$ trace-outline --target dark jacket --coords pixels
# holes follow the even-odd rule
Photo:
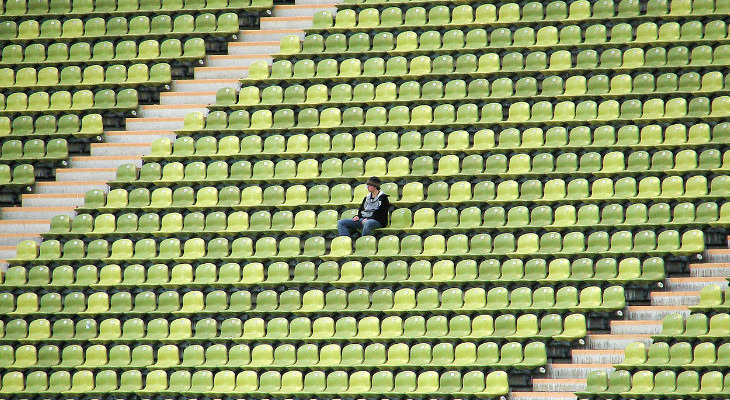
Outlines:
[[[380,192],[382,193],[379,197],[380,202],[379,207],[375,210],[370,218],[375,220],[379,222],[383,228],[388,225],[388,216],[389,210],[391,206],[387,194]],[[363,200],[358,210],[358,217],[363,218],[362,213],[364,209],[366,199],[371,195],[367,194]]]

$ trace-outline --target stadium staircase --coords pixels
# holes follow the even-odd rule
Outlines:
[[[183,128],[183,119],[186,114],[197,111],[207,114],[207,105],[215,103],[217,90],[225,87],[240,88],[239,79],[247,76],[249,64],[256,61],[272,61],[271,55],[279,52],[279,40],[286,35],[304,36],[304,29],[311,26],[313,13],[323,10],[334,10],[333,6],[342,0],[297,0],[292,4],[276,4],[271,12],[271,16],[260,17],[260,29],[241,30],[236,40],[228,43],[228,54],[207,55],[199,66],[194,67],[194,79],[178,79],[173,81],[169,90],[160,93],[159,104],[141,105],[135,117],[126,118],[126,130],[106,130],[101,142],[91,143],[89,155],[72,154],[67,166],[56,168],[55,179],[35,183],[32,193],[22,194],[20,205],[0,208],[0,268],[7,269],[6,260],[15,256],[17,244],[23,240],[34,239],[40,243],[42,233],[49,232],[51,217],[62,214],[74,217],[76,207],[83,205],[85,192],[94,189],[109,191],[106,183],[116,177],[116,170],[119,165],[131,163],[141,167],[143,155],[149,154],[151,142],[160,137],[175,138],[174,130]]]
[[[690,315],[689,307],[699,303],[701,289],[709,285],[718,285],[724,289],[728,287],[728,279],[730,275],[730,251],[726,249],[710,249],[705,252],[702,257],[689,265],[688,274],[674,274],[651,292],[649,305],[628,305],[625,311],[624,319],[618,318],[611,321],[609,332],[603,333],[588,332],[584,346],[577,346],[571,352],[571,358],[563,363],[552,362],[547,366],[545,376],[534,376],[533,381],[533,390],[528,392],[512,392],[512,400],[543,400],[577,399],[574,392],[586,390],[586,377],[592,370],[615,371],[613,365],[624,361],[624,349],[630,344],[640,342],[648,347],[653,341],[651,336],[662,332],[662,319],[671,314],[681,315],[685,318]]]

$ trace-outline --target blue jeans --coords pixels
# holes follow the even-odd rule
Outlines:
[[[362,236],[372,235],[372,231],[376,229],[383,227],[379,222],[373,219],[369,219],[363,223],[361,219],[357,221],[350,219],[340,219],[337,224],[339,236],[351,236],[355,230],[362,229]]]

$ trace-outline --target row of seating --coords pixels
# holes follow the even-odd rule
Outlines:
[[[340,8],[336,14],[328,10],[317,12],[314,16],[312,31],[339,31],[352,32],[393,28],[413,29],[426,27],[443,28],[466,26],[487,26],[502,27],[537,26],[547,23],[584,22],[610,19],[615,9],[613,1],[593,3],[593,13],[590,9],[591,5],[588,1],[571,2],[569,11],[565,1],[552,1],[545,6],[540,2],[533,1],[521,5],[516,3],[504,3],[498,7],[494,4],[462,4],[451,7],[437,3],[430,3],[424,6],[412,5],[404,11],[397,5],[383,4],[382,9],[377,9],[379,1],[365,1],[359,8],[347,9]],[[662,9],[661,2],[654,1],[642,12],[638,3],[626,0],[619,3],[617,18],[634,20],[657,19],[663,16],[679,17],[706,16],[730,11],[725,4],[719,4],[719,8],[705,5],[690,13],[679,12],[676,6],[670,15],[667,6]],[[654,23],[648,22],[638,26]]]
[[[32,67],[25,67],[16,72],[10,68],[0,68],[0,88],[16,90],[51,88],[57,89],[66,88],[81,88],[139,86],[137,85],[152,86],[166,85],[171,83],[172,78],[170,65],[166,63],[158,63],[151,66],[144,64],[135,64],[128,67],[120,64],[110,65],[106,68],[99,65],[94,65],[83,68],[76,66],[65,67],[60,70],[56,67],[47,67],[37,70]],[[5,104],[3,108],[7,107],[12,104]]]
[[[282,105],[330,105],[354,103],[358,104],[387,102],[395,104],[424,103],[470,99],[500,98],[509,99],[569,97],[642,95],[683,92],[689,93],[702,92],[708,93],[727,90],[728,80],[720,71],[712,71],[701,75],[695,71],[682,74],[667,73],[657,76],[647,73],[639,74],[632,78],[629,74],[617,74],[612,77],[602,74],[593,75],[588,79],[584,76],[572,76],[564,80],[559,76],[548,76],[539,81],[533,77],[524,77],[515,82],[509,77],[497,78],[492,81],[482,78],[471,80],[452,79],[445,83],[439,80],[428,81],[422,84],[415,80],[407,80],[398,85],[392,82],[381,83],[376,86],[368,81],[353,86],[345,83],[329,88],[322,84],[315,84],[306,88],[302,85],[290,85],[284,89],[277,85],[269,85],[262,90],[255,86],[244,86],[237,95],[233,88],[224,88],[217,91],[215,109],[273,108]]]
[[[0,339],[4,343],[159,343],[163,338],[166,343],[187,343],[194,347],[193,343],[270,342],[278,343],[295,342],[343,343],[438,340],[488,340],[493,341],[516,340],[536,340],[566,342],[583,339],[587,333],[585,314],[568,314],[564,318],[559,314],[546,314],[541,317],[526,312],[518,317],[511,314],[502,314],[496,317],[486,314],[471,316],[457,314],[449,318],[439,315],[425,317],[416,314],[405,318],[396,315],[380,318],[373,316],[357,318],[320,316],[312,319],[302,316],[289,320],[283,317],[272,318],[267,321],[256,316],[243,320],[235,317],[218,320],[211,318],[203,318],[194,322],[187,318],[155,318],[146,322],[140,318],[129,317],[122,320],[115,318],[96,319],[82,318],[75,322],[69,318],[43,319],[12,319],[5,324],[0,321],[3,334]],[[198,351],[200,346],[185,351]]]
[[[620,148],[650,149],[671,148],[692,148],[698,146],[708,146],[718,143],[723,142],[726,132],[730,133],[730,125],[723,123],[716,124],[711,127],[704,122],[687,126],[682,124],[674,124],[666,126],[651,124],[640,127],[630,124],[624,124],[617,129],[608,125],[600,125],[593,128],[582,126],[573,127],[569,130],[564,127],[552,127],[546,130],[539,128],[528,128],[522,131],[515,128],[508,128],[498,132],[498,145],[488,149],[495,152],[514,150],[561,149],[572,151],[579,149],[590,149],[594,148],[602,150]],[[477,136],[475,132],[472,141],[476,142]],[[472,148],[466,148],[467,152]],[[474,149],[478,151],[483,149]]]
[[[45,261],[54,262],[78,262],[100,260],[111,262],[160,261],[197,262],[250,260],[255,261],[309,260],[314,259],[374,259],[379,260],[451,258],[471,257],[482,258],[487,256],[524,258],[529,257],[591,255],[687,255],[704,250],[704,236],[701,230],[690,230],[681,234],[675,230],[665,230],[658,234],[652,230],[644,230],[633,234],[629,231],[618,231],[612,234],[604,231],[595,231],[587,236],[584,232],[547,233],[540,235],[533,233],[518,234],[502,233],[493,237],[484,233],[471,236],[456,234],[447,238],[437,234],[423,238],[417,235],[409,235],[401,239],[393,235],[384,236],[379,239],[369,236],[360,237],[353,246],[351,237],[338,237],[332,240],[328,252],[324,237],[313,236],[302,242],[298,236],[285,237],[279,240],[272,237],[261,237],[255,241],[249,237],[239,237],[231,242],[223,237],[208,240],[193,238],[182,241],[177,238],[167,238],[158,243],[153,239],[117,239],[110,244],[106,239],[98,239],[86,244],[82,240],[72,239],[63,244],[57,240],[45,240],[42,244],[29,240],[19,242],[17,258],[9,260],[11,265],[40,264]]]
[[[167,291],[157,294],[151,291],[144,291],[134,295],[129,292],[120,291],[111,295],[106,292],[96,292],[87,296],[82,292],[71,292],[63,296],[59,293],[49,292],[39,297],[36,293],[28,292],[15,296],[11,293],[0,293],[0,308],[4,314],[9,316],[48,315],[113,315],[117,314],[136,315],[189,315],[214,314],[218,315],[235,314],[323,314],[426,313],[450,314],[454,312],[513,313],[538,312],[607,312],[621,310],[625,307],[624,287],[612,286],[602,290],[599,286],[588,286],[580,290],[573,286],[565,286],[555,291],[551,285],[534,289],[522,287],[510,291],[503,287],[495,287],[487,291],[481,287],[464,290],[456,288],[441,291],[431,288],[417,290],[406,288],[397,290],[379,289],[371,293],[363,288],[350,292],[340,289],[327,291],[317,290],[300,291],[291,289],[278,294],[275,290],[265,290],[254,296],[247,290],[234,291],[229,294],[222,290],[216,290],[206,294],[196,290],[185,292],[182,296],[176,291]]]
[[[470,371],[463,374],[455,371],[439,373],[435,371],[416,372],[410,371],[393,372],[389,371],[378,371],[372,375],[366,371],[348,373],[343,371],[324,372],[320,371],[302,372],[293,370],[282,373],[275,371],[258,373],[254,371],[246,370],[237,373],[231,370],[221,370],[217,372],[198,370],[192,373],[186,370],[176,371],[169,376],[165,370],[151,370],[146,373],[144,385],[141,371],[132,369],[123,372],[118,376],[116,371],[106,370],[95,373],[85,370],[73,372],[57,371],[49,375],[43,371],[32,372],[25,375],[21,372],[6,372],[2,377],[1,396],[40,394],[51,395],[114,394],[179,395],[197,396],[202,395],[225,395],[277,396],[300,394],[319,395],[323,393],[336,396],[344,394],[400,395],[420,396],[425,395],[443,395],[459,392],[483,398],[493,398],[505,395],[509,392],[507,374],[502,371],[495,371],[485,375],[482,371]]]
[[[277,58],[303,58],[322,59],[324,55],[342,52],[352,55],[371,55],[387,53],[393,55],[430,54],[450,54],[462,51],[496,51],[529,49],[529,51],[597,47],[608,44],[617,45],[645,46],[666,43],[691,45],[710,44],[727,40],[727,26],[724,21],[716,20],[704,24],[698,21],[690,21],[681,25],[676,22],[668,22],[659,26],[652,22],[643,24],[636,28],[636,35],[632,25],[625,23],[615,25],[609,31],[604,24],[596,24],[582,30],[578,25],[572,25],[559,29],[554,26],[546,26],[537,30],[531,27],[518,28],[514,32],[507,28],[498,28],[490,32],[484,29],[451,29],[443,33],[436,29],[418,33],[412,30],[389,32],[380,32],[371,38],[368,33],[359,33],[348,37],[344,34],[309,35],[302,41],[298,36],[292,35],[284,37],[280,42],[281,50]]]
[[[554,231],[583,229],[587,230],[604,228],[691,227],[704,225],[721,226],[730,224],[730,203],[724,203],[720,209],[717,203],[705,202],[696,207],[693,203],[683,202],[672,207],[666,203],[655,203],[649,207],[641,202],[625,207],[620,204],[609,204],[602,207],[592,204],[576,207],[572,205],[561,205],[554,210],[548,206],[538,206],[531,210],[524,206],[516,206],[507,211],[501,206],[490,207],[483,211],[474,205],[460,211],[453,207],[443,208],[437,212],[431,208],[420,208],[414,212],[407,208],[398,208],[391,214],[389,226],[378,231],[389,233],[424,233],[484,231],[494,230],[501,231],[549,230]],[[122,214],[118,217],[110,213],[103,213],[93,216],[87,213],[78,214],[72,221],[67,215],[54,216],[51,221],[51,229],[43,238],[158,237],[185,235],[207,236],[212,235],[248,235],[285,233],[290,234],[303,233],[322,234],[336,231],[338,219],[351,219],[356,213],[353,209],[340,213],[334,210],[324,210],[317,213],[311,210],[301,210],[295,213],[288,210],[275,211],[261,210],[253,212],[236,211],[229,214],[219,211],[206,214],[196,211],[185,214],[174,212],[164,214],[146,213],[140,216],[133,213]]]
[[[578,258],[571,262],[563,257],[551,261],[548,266],[548,274],[546,278],[538,279],[541,284],[557,284],[564,283],[577,284],[583,282],[591,284],[597,284],[601,282],[607,282],[612,284],[633,285],[646,285],[662,281],[665,277],[664,260],[659,257],[649,257],[642,262],[637,258],[626,258],[619,261],[613,258],[602,258],[595,261],[588,258]],[[525,276],[527,276],[527,265],[525,265]]]
[[[599,203],[627,200],[638,202],[671,201],[709,201],[724,200],[729,195],[728,184],[730,177],[722,175],[714,178],[709,186],[704,175],[685,179],[673,176],[661,180],[656,177],[648,177],[638,181],[632,177],[625,177],[614,181],[609,178],[601,178],[591,183],[581,178],[567,182],[561,179],[552,179],[544,184],[537,180],[529,180],[520,185],[517,181],[507,180],[496,185],[493,181],[482,181],[472,186],[469,182],[460,181],[450,185],[443,182],[429,184],[427,192],[419,181],[404,185],[400,197],[397,190],[388,192],[392,200],[400,206],[411,206],[419,204],[425,206],[454,205],[461,202],[464,206],[480,205],[486,202],[497,205],[513,203],[517,205],[539,204],[576,203],[586,202]],[[158,211],[166,209],[179,212],[193,209],[234,210],[311,208],[315,209],[358,206],[367,192],[365,185],[337,184],[330,189],[327,185],[317,185],[308,189],[302,185],[296,185],[286,188],[276,185],[263,188],[256,186],[247,186],[242,190],[236,186],[226,186],[220,189],[210,186],[196,190],[188,186],[175,188],[163,187],[152,190],[143,187],[135,189],[114,189],[107,195],[98,189],[87,192],[85,205],[78,212],[95,213],[113,211]]]
[[[541,51],[531,52],[525,55],[519,52],[511,52],[501,56],[496,53],[487,53],[480,56],[468,53],[460,55],[455,61],[451,55],[435,55],[434,59],[424,55],[414,57],[409,60],[402,56],[396,56],[385,59],[378,57],[368,57],[364,62],[357,58],[349,58],[339,61],[329,58],[316,62],[310,59],[302,59],[295,62],[288,60],[278,60],[271,64],[262,60],[252,63],[247,77],[241,79],[242,84],[256,84],[262,81],[269,83],[282,82],[294,83],[311,82],[334,84],[341,81],[373,80],[382,81],[420,77],[490,77],[496,74],[508,76],[531,73],[542,73],[546,75],[560,73],[584,74],[620,70],[631,70],[644,71],[658,69],[672,71],[681,69],[715,67],[728,64],[727,44],[713,48],[703,45],[691,50],[684,46],[656,47],[646,50],[642,48],[628,48],[624,51],[614,48],[605,49],[600,54],[593,49],[581,50],[577,55],[565,50],[557,50],[548,54]],[[388,47],[384,46],[382,51],[388,51]]]
[[[102,41],[94,43],[76,42],[70,45],[64,42],[54,43],[47,46],[41,43],[32,44],[24,47],[16,44],[7,45],[2,48],[2,54],[0,58],[0,66],[20,67],[31,66],[95,63],[103,64],[107,63],[163,61],[167,62],[201,60],[205,55],[205,41],[200,38],[193,38],[182,41],[175,38],[160,40],[151,39],[143,41],[138,44],[131,40],[123,40],[115,44],[110,41]]]
[[[687,342],[678,342],[670,345],[665,342],[655,342],[647,347],[644,343],[637,342],[628,345],[624,350],[624,360],[615,367],[622,369],[631,370],[641,369],[648,370],[667,369],[682,370],[687,369],[722,370],[727,368],[730,354],[730,343],[724,343],[718,347],[712,342],[703,342],[693,346]]]
[[[686,317],[676,313],[672,313],[665,316],[662,321],[662,328],[660,333],[653,335],[654,339],[660,341],[670,341],[674,340],[695,341],[699,340],[706,341],[710,341],[723,340],[730,336],[730,316],[726,313],[718,313],[711,316],[701,313],[694,313]]]
[[[730,297],[720,285],[713,284],[703,287],[700,291],[700,297],[699,304],[690,306],[691,311],[696,311],[707,312],[712,311],[721,312],[730,310]]]
[[[51,221],[51,230],[44,237],[49,238],[94,237],[118,237],[171,236],[187,233],[203,234],[208,233],[228,234],[237,233],[271,233],[278,232],[299,233],[330,232],[336,229],[337,220],[341,218],[353,218],[355,211],[345,212],[341,215],[332,210],[321,211],[317,217],[314,212],[305,210],[298,213],[296,217],[289,210],[275,216],[273,222],[270,214],[264,210],[250,215],[243,211],[237,211],[227,215],[221,211],[206,215],[201,212],[192,212],[185,215],[174,213],[162,215],[155,213],[147,213],[139,217],[133,213],[121,214],[118,219],[111,213],[98,214],[96,218],[89,214],[79,214],[72,221],[65,215],[54,216]]]
[[[414,212],[406,208],[399,208],[392,213],[390,225],[381,231],[390,233],[401,232],[452,232],[493,229],[497,231],[542,229],[553,230],[597,229],[610,227],[621,228],[637,228],[646,225],[669,227],[688,227],[707,224],[716,225],[730,222],[730,204],[724,203],[722,216],[717,204],[710,202],[703,203],[698,206],[687,202],[676,204],[673,209],[668,203],[655,203],[648,207],[643,203],[631,204],[625,208],[619,204],[609,204],[601,208],[593,204],[584,205],[577,208],[572,205],[561,205],[554,210],[548,206],[538,206],[531,210],[524,206],[516,206],[507,211],[501,206],[490,207],[483,211],[476,207],[465,208],[458,212],[456,208],[443,208],[436,213],[432,208],[421,208]],[[296,227],[295,221],[272,219],[270,215],[264,215],[261,223],[259,219],[262,212],[251,213],[248,231],[265,230],[285,231]],[[310,226],[315,229],[320,229],[319,221],[315,222],[310,216]],[[275,222],[280,224],[284,223],[283,227],[274,226]],[[264,224],[262,229],[253,223]],[[268,221],[270,228],[265,227]]]
[[[34,117],[28,116],[22,116],[14,117],[11,121],[10,117],[0,116],[0,138],[19,138],[24,139],[31,138],[54,137],[90,137],[102,135],[104,130],[102,118],[101,114],[89,114],[85,115],[81,118],[75,114],[65,114],[58,116],[45,114]],[[121,91],[118,95],[122,95]],[[104,99],[100,99],[103,103]]]
[[[600,125],[595,127],[581,126],[569,128],[556,126],[545,129],[538,127],[524,129],[506,128],[496,133],[490,129],[482,129],[472,133],[464,130],[454,130],[448,133],[438,130],[430,130],[424,133],[417,131],[398,132],[389,131],[377,133],[362,132],[355,136],[350,132],[341,133],[291,134],[285,135],[264,133],[239,137],[233,135],[219,137],[217,153],[229,158],[243,149],[252,157],[264,159],[277,157],[286,158],[309,156],[330,156],[345,153],[352,156],[373,155],[410,155],[428,153],[507,153],[515,151],[558,150],[566,151],[589,150],[618,150],[631,149],[648,150],[674,148],[716,147],[730,139],[730,123],[718,123],[711,127],[706,123],[689,124],[673,124],[665,127],[655,124],[641,126],[623,125],[617,129],[610,125]],[[177,151],[186,150],[186,159],[195,159],[195,152],[190,150],[188,138],[178,137],[174,144],[182,148],[176,150],[171,140],[160,138],[152,142],[150,155],[145,156],[145,161],[155,160],[164,154],[165,160]],[[212,129],[228,128],[233,129],[240,126],[238,121],[246,111],[237,111],[229,115],[218,111],[209,112],[205,122]],[[190,113],[185,117],[188,122],[186,129],[192,129],[193,121],[202,118],[201,114]],[[208,132],[197,133],[188,131],[197,140]]]
[[[292,267],[284,262],[274,262],[265,267],[262,263],[253,262],[242,265],[235,263],[226,263],[219,267],[212,263],[203,263],[194,267],[189,264],[156,264],[146,267],[139,264],[128,265],[122,270],[118,264],[107,264],[100,269],[93,265],[86,265],[75,268],[67,265],[54,267],[52,271],[44,264],[29,268],[18,266],[10,267],[5,275],[1,287],[6,289],[40,287],[49,288],[158,288],[248,286],[265,287],[287,285],[319,286],[324,285],[344,286],[361,284],[388,285],[395,283],[408,285],[425,284],[466,283],[477,282],[503,285],[565,282],[575,284],[583,282],[597,284],[608,282],[613,284],[630,282],[639,284],[659,281],[665,277],[663,258],[651,257],[642,262],[637,258],[602,258],[595,261],[589,258],[581,258],[571,261],[565,258],[558,258],[548,261],[540,258],[507,260],[487,259],[478,263],[472,259],[430,261],[421,259],[410,264],[403,261],[393,261],[386,264],[382,261],[370,261],[364,264],[359,261],[348,261],[341,264],[333,261],[324,262],[317,265],[311,262],[301,262]]]
[[[197,15],[185,14],[174,16],[164,14],[155,16],[151,19],[145,15],[134,17],[128,20],[124,17],[114,17],[107,20],[101,17],[94,17],[84,21],[78,18],[61,19],[49,19],[42,22],[35,20],[26,20],[19,23],[9,20],[0,22],[0,40],[9,41],[16,43],[32,43],[47,42],[51,43],[61,40],[117,40],[121,38],[135,38],[143,40],[154,36],[160,39],[175,37],[192,37],[231,36],[239,33],[239,19],[236,13],[225,13],[218,16],[210,13],[205,13]]]
[[[137,89],[124,89],[117,91],[110,89],[104,89],[95,93],[87,89],[82,89],[72,93],[64,90],[55,91],[51,93],[43,91],[35,91],[29,95],[22,92],[13,92],[6,97],[0,93],[0,115],[22,115],[13,119],[13,125],[17,124],[19,129],[28,129],[32,132],[33,120],[27,115],[32,114],[63,113],[72,112],[78,113],[111,111],[115,112],[136,111],[139,105]],[[11,130],[16,131],[15,126]]]
[[[358,135],[354,151],[348,153],[351,158],[344,160],[326,157],[321,163],[315,158],[306,158],[298,162],[286,158],[323,155],[308,147],[307,138],[300,136],[300,140],[289,137],[287,151],[284,150],[285,139],[280,135],[269,136],[264,142],[258,135],[245,136],[242,140],[235,136],[225,136],[219,142],[213,135],[199,138],[181,137],[174,144],[167,138],[158,139],[140,169],[130,164],[122,164],[117,169],[116,178],[111,186],[140,181],[145,184],[158,181],[163,184],[175,176],[182,180],[191,180],[194,175],[203,180],[225,180],[230,177],[229,170],[248,182],[267,181],[309,182],[321,179],[357,178],[363,175],[378,175],[393,179],[404,176],[419,178],[501,178],[556,176],[606,176],[680,174],[691,171],[726,171],[730,162],[730,153],[710,148],[699,153],[691,149],[674,152],[670,150],[659,150],[651,154],[646,150],[626,151],[610,151],[602,155],[597,152],[587,152],[580,155],[572,152],[564,152],[556,157],[551,153],[515,153],[509,157],[499,153],[484,157],[480,154],[467,155],[463,158],[451,154],[441,155],[439,159],[429,155],[409,159],[397,145],[398,135],[391,133],[378,135],[379,146],[371,132]],[[469,139],[469,134],[463,131],[455,131],[448,136],[452,139]],[[436,149],[431,152],[458,152],[458,147],[468,145],[457,142],[447,150]],[[276,163],[271,160],[279,149],[289,156]],[[364,160],[357,156],[365,154],[375,156]],[[392,137],[395,143],[388,143],[383,135]],[[387,159],[377,154],[388,154],[393,158]],[[243,168],[251,170],[250,174],[243,175]],[[394,154],[387,151],[390,144],[394,149]],[[480,131],[479,137],[485,137],[486,132]],[[158,159],[166,164],[151,162]],[[237,158],[254,161],[236,161]],[[347,135],[338,139],[353,138]],[[181,161],[191,161],[184,166]],[[325,151],[327,157],[331,151]],[[231,161],[214,161],[224,159]]]
[[[128,15],[144,13],[154,13],[161,12],[168,13],[184,11],[215,11],[232,9],[238,11],[242,9],[249,11],[260,9],[270,9],[273,5],[271,1],[261,0],[143,0],[109,1],[75,0],[19,0],[6,3],[4,10],[0,14],[0,18],[25,18],[29,17],[66,16],[111,15]]]
[[[448,127],[462,128],[469,127],[492,127],[496,124],[503,126],[543,126],[547,124],[557,124],[604,123],[608,121],[619,123],[639,123],[689,121],[706,121],[726,118],[730,113],[730,96],[694,97],[689,100],[681,96],[666,100],[660,98],[617,100],[606,100],[562,101],[555,104],[546,100],[536,102],[532,105],[525,101],[512,102],[507,110],[501,103],[489,102],[482,106],[474,103],[444,104],[433,107],[429,105],[400,105],[390,108],[379,106],[364,109],[360,107],[331,107],[321,110],[311,107],[297,111],[287,108],[272,111],[267,109],[257,110],[252,113],[240,112],[235,117],[235,129],[231,122],[226,126],[204,126],[204,117],[188,118],[189,124],[180,130],[180,134],[219,132],[256,133],[262,131],[277,132],[301,132],[341,130],[355,131],[383,129],[412,129],[425,128],[436,129]]]
[[[49,162],[68,160],[68,142],[64,139],[54,139],[46,142],[40,139],[34,139],[24,142],[16,139],[5,141],[0,149],[0,163],[7,164],[11,164],[32,161],[45,161]]]
[[[42,354],[35,345],[0,346],[0,368],[12,370],[17,369],[119,369],[123,368],[182,369],[193,367],[211,368],[274,369],[291,367],[306,368],[377,368],[383,366],[390,368],[424,367],[429,368],[446,368],[483,367],[489,370],[499,370],[515,368],[530,369],[545,365],[547,360],[545,344],[541,342],[531,342],[524,345],[518,342],[510,342],[500,345],[494,342],[473,343],[464,341],[456,346],[450,342],[439,343],[393,344],[387,346],[379,342],[367,345],[353,344],[342,347],[338,343],[320,346],[309,344],[299,346],[284,344],[273,346],[269,344],[227,346],[222,344],[217,344],[204,348],[204,355],[197,351],[185,351],[172,344],[164,345],[155,350],[152,346],[144,344],[132,347],[125,345],[106,346],[102,344],[95,344],[85,348],[76,344],[66,346],[61,349],[56,346],[42,347]],[[194,350],[203,350],[202,346],[195,345]]]
[[[29,190],[31,186],[35,183],[35,173],[33,165],[29,164],[20,164],[11,169],[10,165],[0,164],[0,189],[8,190],[27,189]]]
[[[131,190],[121,189],[113,189],[107,194],[100,190],[91,190],[86,193],[84,205],[78,212],[90,213],[119,210],[148,209],[152,211],[160,211],[164,209],[179,211],[189,211],[195,204],[195,199],[188,201],[187,197],[196,193],[191,187],[177,188],[173,203],[173,191],[169,188],[161,188],[151,191],[145,187]],[[272,190],[268,190],[264,203],[263,190],[255,185],[251,189],[245,188],[243,192],[237,186],[229,186],[221,189],[217,208],[215,204],[202,206],[201,209],[228,209],[234,206],[240,206],[243,199],[255,199],[252,201],[244,200],[244,209],[262,207],[260,208],[279,207],[284,208],[284,202],[285,189],[279,186]],[[311,206],[358,206],[361,202],[360,198],[365,196],[367,192],[365,185],[357,185],[354,192],[352,187],[346,183],[336,189],[330,200],[325,199],[330,191],[327,186],[321,185],[313,191],[322,196],[313,196]],[[293,207],[300,207],[304,204],[291,197],[289,203]],[[206,190],[211,196],[217,191],[213,186]],[[302,186],[291,193],[305,190],[302,194],[306,195],[307,189]],[[151,193],[156,193],[153,202]],[[445,194],[448,199],[448,186]]]
[[[701,373],[697,371],[683,371],[678,374],[672,370],[663,370],[655,373],[647,370],[638,371],[633,374],[623,369],[609,373],[602,371],[593,371],[588,374],[586,390],[576,393],[581,398],[594,399],[592,398],[602,399],[610,397],[619,397],[667,399],[673,399],[679,397],[689,397],[696,398],[713,397],[726,392],[730,386],[730,374],[726,378],[721,372],[715,371]]]
[[[438,159],[428,155],[410,159],[404,155],[396,155],[389,159],[379,156],[368,158],[353,157],[347,159],[327,158],[321,162],[314,158],[308,158],[298,161],[286,159],[275,162],[268,159],[256,161],[257,151],[261,149],[261,141],[233,138],[220,143],[212,136],[195,139],[184,137],[176,140],[170,153],[154,152],[146,160],[156,159],[170,162],[163,166],[158,163],[146,163],[138,170],[128,164],[118,167],[115,181],[111,186],[127,185],[140,179],[141,186],[160,181],[170,182],[170,176],[177,176],[186,180],[194,180],[193,176],[198,176],[204,181],[229,180],[231,171],[236,170],[242,181],[248,183],[314,182],[360,178],[364,176],[376,176],[395,180],[405,177],[416,179],[525,178],[629,176],[667,175],[708,172],[722,173],[730,170],[730,151],[722,152],[716,149],[709,149],[699,153],[694,150],[682,150],[675,153],[670,150],[660,150],[652,154],[643,150],[631,152],[613,151],[602,154],[595,152],[587,152],[580,155],[568,151],[555,157],[551,153],[517,153],[509,157],[502,154],[493,154],[485,158],[480,154],[474,154],[461,158],[456,154],[443,155]],[[231,167],[226,161],[213,161],[207,164],[203,161],[196,161],[184,165],[176,160],[192,161],[196,159],[210,160],[225,159],[232,161]],[[241,168],[244,164],[251,169],[250,177],[243,178]],[[253,163],[246,161],[238,163],[236,159],[254,159]],[[253,150],[247,145],[254,142]],[[269,153],[262,158],[270,158]]]
[[[496,24],[513,24],[541,22],[543,20],[553,21],[618,18],[636,18],[641,16],[673,18],[691,15],[707,15],[716,12],[726,12],[726,4],[720,1],[716,5],[714,0],[656,0],[648,4],[643,15],[638,4],[630,0],[621,0],[618,4],[618,14],[616,14],[616,2],[612,0],[596,3],[592,3],[584,0],[571,2],[569,7],[563,0],[553,0],[544,5],[540,2],[533,1],[523,4],[505,2],[500,6],[497,19],[489,22]],[[452,3],[445,1],[436,2],[397,0],[346,0],[339,8],[347,8],[399,6],[403,4],[410,6],[422,5],[435,7],[444,4],[448,5]]]

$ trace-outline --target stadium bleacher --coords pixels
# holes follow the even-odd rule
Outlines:
[[[174,139],[163,135],[152,142],[143,164],[122,163],[106,190],[90,189],[75,213],[54,215],[42,241],[21,241],[0,282],[0,398],[244,398],[587,398],[724,398],[730,389],[730,292],[712,280],[695,294],[697,302],[663,317],[661,331],[622,346],[617,361],[582,370],[579,385],[560,394],[528,395],[536,379],[547,377],[576,350],[591,346],[591,334],[612,332],[612,320],[637,319],[629,307],[655,305],[653,295],[723,244],[730,216],[730,97],[728,16],[730,3],[722,0],[637,0],[488,2],[345,0],[336,10],[316,12],[305,35],[284,35],[273,59],[252,62],[237,87],[219,88],[208,112],[188,112]],[[16,194],[29,190],[75,152],[156,99],[217,43],[240,35],[241,19],[274,8],[273,2],[257,0],[6,0],[0,14],[0,191]],[[365,238],[336,237],[337,220],[354,216],[370,176],[380,177],[394,207],[388,226]]]
[[[0,142],[9,149],[0,156],[0,164],[12,166],[7,160],[25,159],[35,168],[35,177],[46,179],[54,175],[54,168],[67,161],[56,152],[43,156],[17,157],[10,148],[26,140],[36,141],[48,136],[59,137],[68,141],[75,151],[102,137],[105,128],[123,126],[123,117],[135,114],[141,102],[146,104],[171,84],[175,68],[201,62],[206,55],[206,41],[234,37],[239,34],[239,15],[243,18],[272,7],[272,2],[228,1],[97,1],[43,0],[37,1],[13,0],[5,3],[0,14],[0,39],[3,43],[0,58]],[[2,179],[4,192],[31,191],[35,179],[30,180],[19,170],[17,180]],[[18,204],[18,197],[12,196],[1,200],[9,204]]]

